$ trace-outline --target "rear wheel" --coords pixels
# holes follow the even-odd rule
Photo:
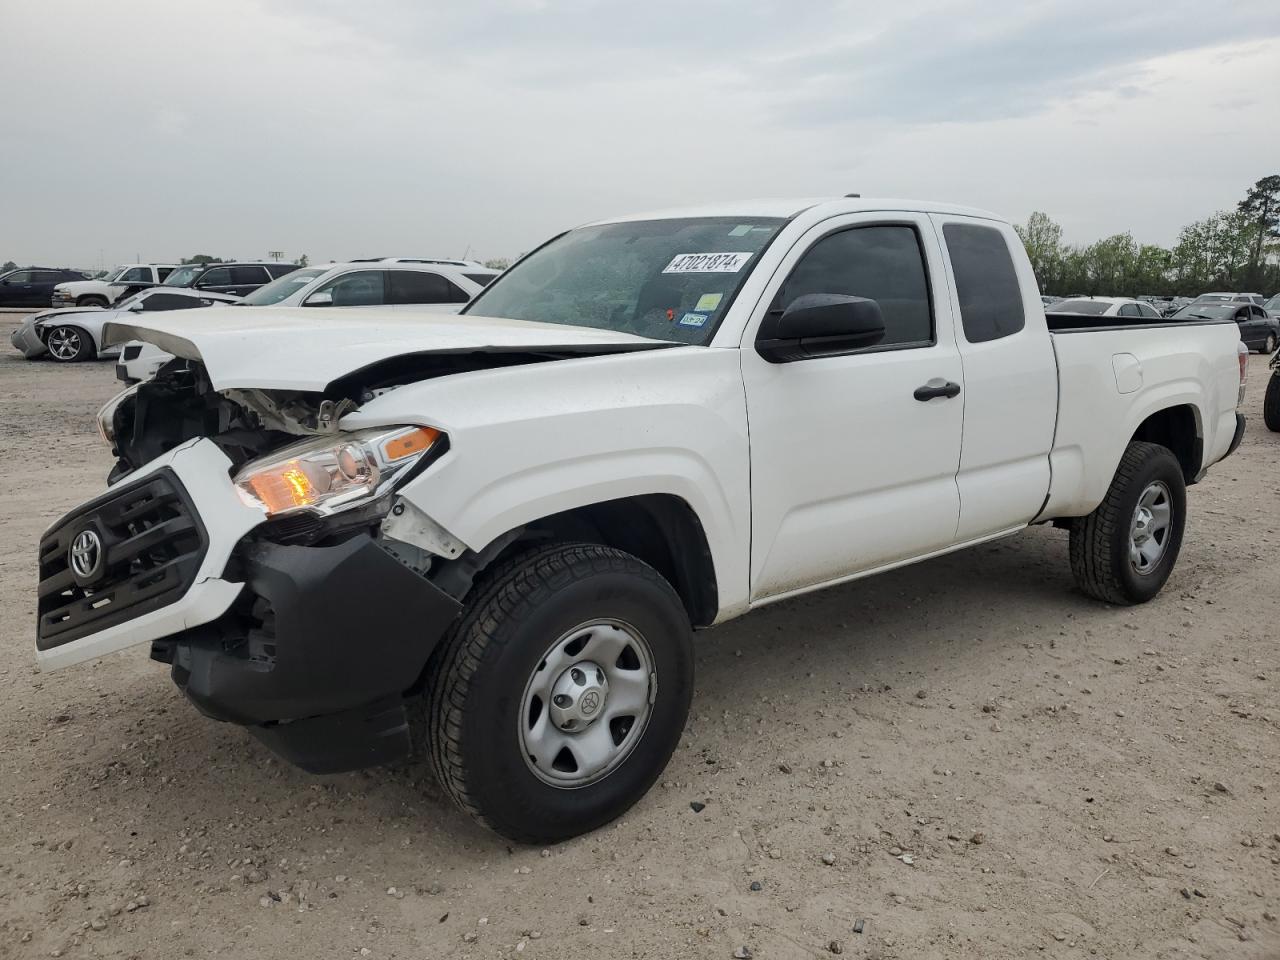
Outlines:
[[[429,751],[438,778],[459,805],[493,830],[520,842],[555,842],[595,829],[622,814],[646,792],[666,766],[683,730],[692,694],[692,631],[681,601],[667,581],[637,558],[612,548],[585,544],[559,544],[535,549],[500,565],[473,588],[472,599],[433,657],[427,699]]]
[[[97,295],[86,295],[77,299],[76,304],[81,307],[99,307],[106,308],[109,304],[107,298]]]
[[[1275,334],[1269,334],[1266,339],[1261,352],[1266,355],[1269,355],[1275,352],[1277,347],[1277,339]]]
[[[1160,591],[1177,561],[1185,523],[1185,485],[1181,466],[1170,450],[1154,443],[1130,442],[1103,502],[1090,515],[1074,520],[1070,532],[1070,560],[1075,581],[1084,592],[1098,599],[1117,604],[1145,603]]]
[[[1264,421],[1269,430],[1280,433],[1280,377],[1274,374],[1269,377],[1264,397],[1263,408]]]
[[[51,358],[59,362],[77,362],[89,359],[94,353],[92,340],[84,330],[73,326],[57,326],[50,329],[44,339]]]

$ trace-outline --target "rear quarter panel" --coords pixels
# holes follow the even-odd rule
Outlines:
[[[1189,405],[1194,411],[1197,432],[1202,442],[1201,470],[1225,456],[1234,432],[1239,373],[1236,350],[1239,334],[1235,323],[1105,329],[1051,334],[1059,371],[1059,416],[1051,459],[1052,473],[1050,495],[1040,519],[1087,515],[1103,500],[1125,448],[1142,422],[1154,413],[1170,407]]]

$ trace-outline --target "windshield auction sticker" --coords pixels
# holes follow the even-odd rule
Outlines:
[[[679,273],[736,273],[750,260],[753,254],[749,252],[722,252],[718,253],[690,253],[675,256],[662,272],[666,274]]]

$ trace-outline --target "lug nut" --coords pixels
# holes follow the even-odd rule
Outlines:
[[[558,694],[553,697],[553,702],[557,707],[566,708],[572,704],[572,699],[568,696],[564,694]]]
[[[586,679],[585,675],[581,669],[576,667],[571,669],[571,676],[574,682],[579,685],[585,685]]]

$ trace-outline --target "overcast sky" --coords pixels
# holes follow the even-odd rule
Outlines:
[[[361,255],[511,257],[563,228],[594,218],[686,203],[761,196],[868,195],[931,198],[987,207],[1021,222],[1034,208],[1048,211],[1077,243],[1129,229],[1142,241],[1171,243],[1182,224],[1231,206],[1254,180],[1280,170],[1280,0],[1096,0],[1007,3],[700,0],[468,0],[448,3],[413,0],[220,0],[216,3],[78,0],[6,0],[0,33],[0,84],[6,108],[0,152],[0,260],[86,266],[205,253],[249,259],[276,249],[317,261]]]

